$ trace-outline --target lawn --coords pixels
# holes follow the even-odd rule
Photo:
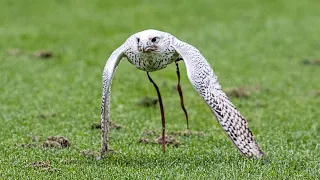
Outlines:
[[[150,2],[145,0],[102,1],[59,0],[25,1],[0,0],[0,7],[0,168],[0,179],[205,179],[320,179],[320,71],[319,67],[320,51],[320,0],[303,1],[281,0],[256,1],[246,0],[193,1],[189,0],[179,2],[167,0]],[[132,34],[148,28],[158,29],[169,32],[184,41],[198,48],[212,66],[224,89],[250,89],[243,97],[231,96],[231,100],[248,120],[249,125],[266,156],[263,160],[244,158],[232,144],[201,98],[189,83],[183,62],[180,63],[181,81],[186,107],[188,111],[191,131],[203,134],[190,136],[178,135],[174,137],[181,143],[176,146],[168,146],[166,154],[161,152],[161,145],[139,143],[140,138],[155,138],[144,134],[147,130],[155,132],[155,137],[160,135],[161,127],[159,105],[148,107],[137,105],[138,101],[146,97],[156,98],[156,91],[149,81],[145,72],[138,70],[124,59],[119,66],[112,85],[111,108],[111,118],[114,123],[122,125],[120,129],[114,128],[110,130],[110,146],[114,151],[101,160],[96,160],[95,155],[100,150],[100,130],[91,127],[100,121],[101,76],[104,65],[112,51],[121,45]],[[173,87],[177,82],[174,63],[165,69],[151,74],[160,89],[164,103],[167,124],[166,129],[168,133],[186,130],[184,114],[180,107],[179,96]],[[66,148],[43,148],[43,144],[49,136],[59,135],[68,138],[70,145]]]

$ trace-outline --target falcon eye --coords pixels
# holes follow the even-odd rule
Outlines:
[[[155,37],[151,39],[151,42],[155,43],[159,41],[159,38],[157,37]]]

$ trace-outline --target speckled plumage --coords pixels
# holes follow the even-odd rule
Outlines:
[[[102,137],[102,143],[101,154],[103,155],[108,149],[108,136],[107,138],[110,107],[110,88],[114,72],[118,64],[123,57],[127,58],[129,62],[136,66],[139,70],[150,72],[162,69],[176,60],[181,57],[185,63],[188,77],[195,89],[201,96],[208,105],[222,127],[236,146],[242,153],[245,157],[262,157],[264,153],[262,151],[255,140],[246,120],[230,101],[226,95],[222,90],[217,78],[211,67],[201,53],[193,46],[179,40],[171,34],[155,30],[147,30],[137,33],[129,37],[126,42],[113,52],[106,63],[103,73],[103,87],[101,113]]]

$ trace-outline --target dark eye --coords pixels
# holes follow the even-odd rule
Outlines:
[[[155,37],[151,39],[151,43],[152,41],[154,43],[159,41],[159,38],[157,37]]]
[[[140,38],[137,37],[137,42],[139,43],[140,42]]]

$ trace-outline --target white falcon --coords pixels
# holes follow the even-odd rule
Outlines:
[[[105,154],[108,150],[108,129],[110,109],[110,93],[111,85],[115,70],[121,59],[124,57],[138,69],[148,72],[156,71],[164,68],[178,59],[182,59],[186,65],[187,75],[194,88],[200,95],[208,105],[221,126],[228,135],[234,144],[244,156],[261,158],[264,154],[259,147],[250,129],[246,120],[240,113],[222,90],[217,78],[209,64],[201,53],[193,46],[181,41],[171,34],[164,32],[150,29],[139,32],[131,36],[118,48],[110,56],[104,68],[102,80],[103,84],[101,115],[102,141],[101,144],[101,155]]]

